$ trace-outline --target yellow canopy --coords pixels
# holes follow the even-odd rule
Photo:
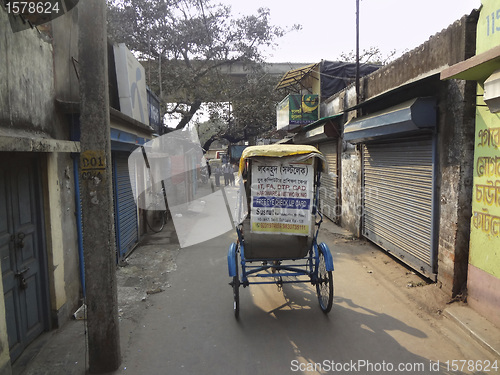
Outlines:
[[[277,144],[272,145],[250,146],[244,149],[240,160],[239,171],[240,175],[243,172],[246,159],[254,157],[282,157],[295,155],[310,154],[314,157],[318,157],[326,166],[326,160],[321,152],[316,147],[308,145]]]

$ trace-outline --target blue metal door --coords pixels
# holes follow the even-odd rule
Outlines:
[[[37,164],[35,159],[3,156],[0,165],[0,258],[10,356],[14,361],[32,341],[48,328],[48,294],[46,274],[46,261],[43,247],[41,217],[41,195],[38,187]]]

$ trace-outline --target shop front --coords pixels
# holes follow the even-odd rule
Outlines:
[[[344,140],[358,146],[362,151],[362,204],[362,235],[403,261],[422,274],[435,280],[437,273],[436,239],[436,226],[437,222],[435,189],[436,173],[436,102],[434,98],[425,97],[414,99],[364,117],[354,119],[345,125]]]
[[[321,176],[321,185],[319,191],[319,211],[334,222],[338,222],[340,213],[340,195],[339,176],[340,172],[339,167],[339,143],[340,139],[339,122],[343,115],[336,115],[322,118],[306,126],[298,133],[293,138],[293,142],[297,144],[306,144],[315,146],[325,157],[327,161],[328,170],[323,172]]]

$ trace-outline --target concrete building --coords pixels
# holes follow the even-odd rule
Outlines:
[[[441,80],[460,79],[477,84],[477,102],[475,108],[475,133],[472,137],[474,149],[472,203],[472,214],[470,222],[470,246],[467,283],[468,303],[475,309],[496,325],[500,327],[500,149],[500,30],[494,23],[500,13],[500,2],[496,0],[483,0],[476,31],[476,54],[472,57],[456,64],[441,72]]]
[[[335,94],[343,90],[355,82],[356,72],[356,63],[323,60],[319,63],[307,65],[290,71],[285,74],[277,85],[276,89],[288,94],[278,106],[277,114],[278,120],[278,129],[288,129],[297,134],[293,138],[293,142],[314,145],[323,153],[328,161],[328,173],[323,173],[321,180],[319,206],[324,215],[333,221],[338,223],[340,218],[340,171],[338,161],[342,146],[340,125],[342,121],[341,115],[325,116],[319,118],[318,113],[322,113],[322,104]],[[362,77],[380,68],[380,65],[368,64],[361,64],[359,74]],[[315,111],[307,114],[303,111],[309,101],[315,101]],[[295,106],[292,102],[298,102]],[[315,118],[311,116],[314,112]]]
[[[325,193],[336,197],[335,207],[321,207],[335,213],[341,225],[357,235],[365,237],[427,277],[440,283],[451,298],[465,291],[468,265],[472,185],[475,97],[475,84],[458,80],[440,81],[440,72],[452,65],[472,56],[475,50],[475,31],[478,14],[473,11],[392,63],[360,79],[358,96],[355,83],[327,98],[321,98],[320,120],[301,129],[293,138],[294,142],[321,145],[331,143],[337,147],[335,157],[329,158],[331,172],[337,171],[337,190]]]
[[[9,16],[2,5],[0,11],[0,138],[0,264],[2,277],[0,284],[0,374],[10,374],[12,362],[43,332],[59,327],[68,320],[79,306],[84,292],[83,253],[79,188],[79,104],[77,7],[39,28],[14,32],[9,23]],[[147,104],[142,112],[145,117],[138,119],[131,114],[123,113],[123,104],[118,101],[118,83],[120,79],[116,74],[113,46],[110,45],[110,109],[117,253],[117,261],[124,257],[137,243],[141,234],[145,229],[133,198],[127,160],[130,151],[154,136],[155,130],[149,126]],[[143,105],[147,102],[145,88],[142,94]]]
[[[68,318],[80,301],[81,289],[79,274],[78,235],[75,200],[74,163],[73,154],[79,152],[79,143],[71,141],[69,124],[63,114],[57,109],[54,57],[53,45],[47,35],[31,29],[15,33],[11,29],[7,15],[2,8],[0,12],[1,49],[0,78],[0,259],[2,274],[0,286],[0,373],[9,373],[10,361],[16,359],[28,345],[42,332],[58,326]]]

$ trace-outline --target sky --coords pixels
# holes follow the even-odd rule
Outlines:
[[[356,50],[356,0],[316,0],[310,1],[298,0],[219,0],[215,2],[231,5],[233,13],[245,15],[256,14],[258,8],[265,7],[270,9],[272,25],[285,27],[300,23],[303,29],[291,33],[279,40],[279,48],[268,52],[267,62],[318,62],[322,60],[338,60],[341,54]],[[395,58],[419,46],[431,37],[481,5],[480,0],[360,0],[360,50],[378,47],[384,57],[389,55],[390,51],[396,50]]]

